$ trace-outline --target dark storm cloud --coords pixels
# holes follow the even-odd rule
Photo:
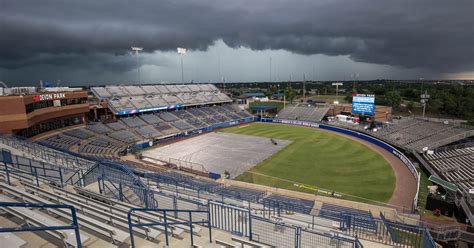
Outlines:
[[[301,54],[347,55],[355,61],[392,65],[410,68],[427,68],[442,72],[456,72],[472,70],[474,63],[474,0],[449,1],[441,0],[305,0],[301,1],[285,0],[200,0],[190,1],[162,0],[136,1],[114,0],[90,0],[74,1],[52,0],[3,0],[0,4],[0,67],[12,69],[41,64],[106,68],[110,70],[122,70],[131,69],[136,65],[127,50],[133,45],[144,46],[147,52],[173,50],[178,46],[196,50],[205,50],[219,38],[232,47],[244,46],[255,50],[270,49],[282,49]],[[144,63],[160,64],[160,61],[150,61]]]

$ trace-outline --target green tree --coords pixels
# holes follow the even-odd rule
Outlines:
[[[285,90],[284,92],[286,100],[289,101],[291,102],[289,103],[293,103],[293,101],[296,96],[296,91],[290,86],[288,86]]]
[[[386,103],[393,108],[396,109],[400,106],[401,100],[402,100],[399,92],[397,91],[390,91],[386,93],[385,96]]]
[[[266,96],[269,97],[273,96],[274,93],[276,93],[277,88],[272,86],[268,88],[265,93]]]

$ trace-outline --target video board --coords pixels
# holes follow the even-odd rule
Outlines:
[[[355,114],[368,115],[373,116],[375,111],[375,95],[357,94],[353,96],[352,105],[352,113]]]

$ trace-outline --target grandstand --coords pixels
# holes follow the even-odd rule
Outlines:
[[[325,106],[308,107],[306,106],[290,106],[285,108],[279,112],[277,117],[280,119],[296,120],[316,122],[320,122],[329,110],[329,107]]]
[[[386,229],[380,227],[384,224],[379,220],[374,220],[377,226],[376,230],[368,230],[356,225],[344,225],[347,231],[356,232],[359,237],[366,233],[366,240],[361,240],[347,233],[341,233],[338,227],[329,225],[320,226],[324,221],[310,224],[305,222],[314,206],[314,201],[305,200],[233,186],[226,186],[213,180],[188,176],[173,171],[156,173],[130,169],[126,164],[111,162],[93,162],[28,141],[2,136],[2,147],[9,147],[11,151],[1,151],[0,160],[6,164],[5,168],[0,169],[1,202],[24,202],[36,204],[48,204],[52,209],[44,211],[31,205],[27,208],[2,207],[3,213],[0,219],[0,223],[8,222],[10,226],[18,225],[23,220],[39,230],[45,230],[45,226],[64,226],[76,218],[79,225],[78,231],[82,245],[89,247],[129,246],[131,241],[137,247],[169,243],[169,247],[182,247],[192,245],[204,247],[219,247],[223,244],[227,247],[240,247],[245,244],[254,247],[285,247],[289,244],[301,243],[301,247],[361,247],[365,244],[372,246],[378,243],[393,245],[405,245],[415,241],[390,239]],[[27,244],[51,244],[77,246],[77,239],[73,232],[56,230],[52,228],[43,235],[39,232],[26,236],[12,233],[5,242]],[[47,173],[31,173],[32,168],[45,168],[44,165],[35,166],[30,162],[46,159],[50,161],[72,161],[68,163],[53,163],[47,168],[62,170],[69,168],[69,173],[60,174],[62,184],[58,183],[57,174]],[[142,206],[177,209],[168,213],[162,210],[144,212],[138,211],[131,216],[129,210]],[[268,217],[271,211],[258,212],[266,206],[283,206],[277,211],[278,223]],[[57,208],[59,203],[63,206],[73,207],[79,211],[71,214],[65,209]],[[167,226],[149,224],[157,220],[163,222],[180,222]],[[355,211],[331,205],[327,210]],[[8,160],[10,152],[14,156],[25,155],[24,159]],[[417,228],[416,232],[427,233],[424,228]],[[427,235],[426,242],[432,242]],[[293,225],[284,223],[289,220]],[[78,227],[72,224],[71,229]],[[251,217],[250,212],[255,210]],[[127,221],[131,217],[132,222]]]
[[[364,126],[346,122],[336,121],[329,122],[331,125],[340,126],[358,131],[364,132],[397,146],[409,151],[415,151],[420,153],[427,149],[434,149],[440,147],[474,136],[474,128],[455,124],[424,120],[422,119],[408,117],[401,120],[395,120],[391,123],[386,123],[375,131],[367,130]]]
[[[424,159],[428,162],[438,175],[442,176],[446,180],[459,186],[462,192],[470,196],[469,190],[474,189],[474,144],[470,143],[462,146],[464,147],[453,146],[440,148],[428,153],[423,154]]]
[[[373,133],[376,136],[400,147],[402,147],[408,150],[414,150],[420,153],[425,148],[432,149],[437,148],[474,135],[474,129],[457,125],[412,118],[405,118],[401,120],[394,122],[394,124],[385,126],[377,132]]]
[[[116,115],[124,115],[134,113],[160,110],[161,109],[172,109],[182,107],[209,104],[227,103],[232,101],[228,96],[218,90],[214,85],[208,84],[192,84],[188,85],[157,85],[135,86],[116,86],[94,87],[91,88],[92,93],[98,98],[109,102],[109,107]]]
[[[91,90],[95,97],[102,101],[107,101],[109,109],[117,118],[103,122],[91,122],[85,127],[79,127],[59,134],[45,135],[39,142],[48,146],[64,150],[68,150],[82,155],[106,159],[118,159],[119,155],[123,154],[141,144],[158,143],[163,140],[178,136],[185,136],[194,132],[208,131],[226,125],[234,125],[242,121],[252,121],[252,117],[249,113],[231,104],[231,99],[221,92],[214,85],[200,84],[194,85],[161,85],[92,87]]]
[[[200,110],[205,108],[186,109],[167,112],[149,113],[117,120],[106,124],[93,122],[86,126],[77,128],[58,134],[44,137],[38,142],[54,147],[74,151],[85,155],[106,158],[118,158],[118,153],[125,151],[128,147],[151,140],[156,141],[185,133],[208,128],[225,122],[238,121],[251,117],[248,113],[236,109],[232,106],[224,106],[210,114]],[[216,109],[218,107],[206,107],[205,109]],[[98,150],[101,153],[95,154]]]

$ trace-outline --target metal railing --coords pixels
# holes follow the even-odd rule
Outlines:
[[[84,168],[88,168],[94,164],[94,162],[60,151],[56,148],[53,148],[35,143],[28,141],[21,137],[2,135],[0,135],[0,142],[10,147],[14,148],[39,160],[42,160],[52,164],[59,164],[63,167],[66,167],[71,169]]]
[[[42,162],[34,161],[30,159],[11,154],[10,151],[4,149],[0,149],[0,163],[3,163],[3,166],[0,166],[0,171],[4,171],[6,178],[6,182],[11,185],[11,175],[21,176],[19,177],[33,179],[36,183],[36,185],[39,185],[39,182],[44,180],[57,185],[63,187],[65,182],[64,175],[71,171],[67,169],[57,166]]]
[[[189,226],[190,238],[191,246],[189,247],[194,247],[193,228],[193,224],[205,225],[208,227],[209,233],[209,242],[212,243],[212,233],[210,221],[210,214],[209,210],[204,211],[202,210],[185,210],[169,209],[147,208],[133,208],[129,210],[127,215],[130,235],[131,243],[132,248],[136,247],[135,243],[133,231],[133,227],[150,227],[159,225],[164,226],[165,230],[165,242],[167,247],[169,247],[169,238],[168,229],[170,225],[185,225]],[[151,222],[141,223],[139,218],[138,224],[133,222],[132,217],[134,212],[158,212],[162,214],[163,218],[163,222]],[[179,213],[183,213],[187,214],[188,218],[187,220],[181,221],[174,220],[170,221],[168,220],[169,212],[173,214]],[[207,220],[193,220],[193,213],[207,213]]]
[[[82,247],[78,223],[76,213],[76,209],[72,206],[68,205],[56,204],[40,204],[30,203],[8,202],[0,202],[0,208],[10,208],[19,207],[28,208],[51,209],[69,209],[71,212],[71,216],[72,224],[63,226],[47,226],[37,227],[33,226],[11,227],[0,227],[0,233],[19,232],[49,231],[58,230],[73,230],[76,240],[76,248],[81,248]]]

